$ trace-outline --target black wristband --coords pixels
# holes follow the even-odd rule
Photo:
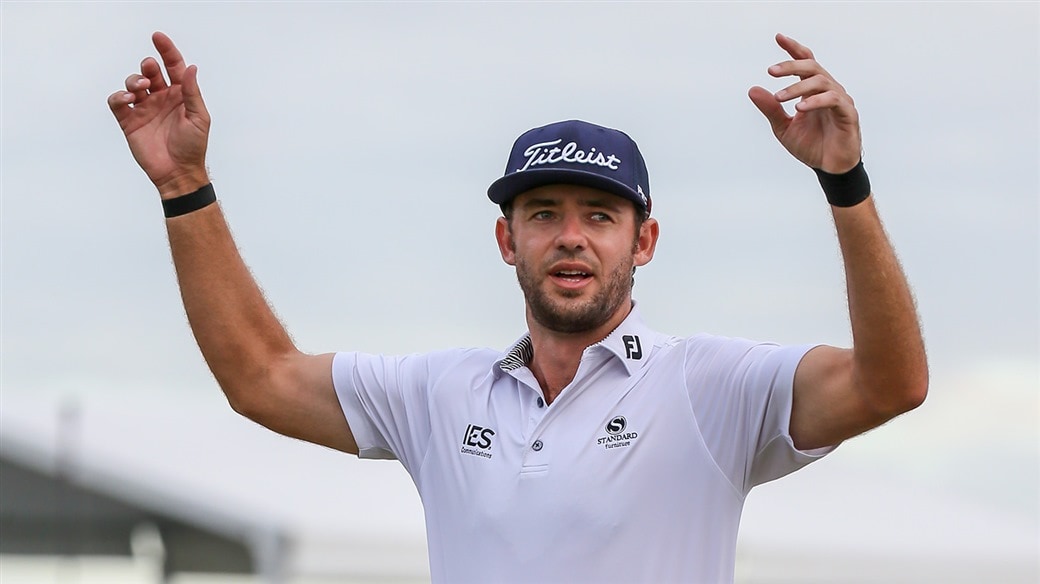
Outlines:
[[[215,202],[216,200],[215,192],[211,183],[204,186],[196,191],[170,199],[162,200],[162,205],[165,217],[170,218],[181,216],[201,209]]]
[[[861,160],[857,165],[847,172],[842,174],[833,174],[814,168],[827,199],[830,204],[837,207],[851,207],[857,205],[868,197],[871,192],[870,182]]]

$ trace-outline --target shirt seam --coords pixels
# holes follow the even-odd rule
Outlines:
[[[688,371],[689,349],[688,340],[683,346],[683,361],[682,365],[683,377],[683,386],[685,393],[686,403],[688,404],[696,432],[697,438],[704,449],[716,470],[737,497],[739,501],[744,501],[747,494],[737,487],[730,479],[717,460],[715,455],[711,450],[704,439],[693,403],[692,397],[690,392]]]

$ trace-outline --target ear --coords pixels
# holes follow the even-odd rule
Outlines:
[[[495,228],[495,234],[502,258],[507,265],[515,265],[515,254],[512,235],[507,218],[502,217],[498,217]]]
[[[658,221],[654,218],[647,218],[640,227],[640,231],[636,241],[636,247],[634,257],[634,264],[637,266],[643,266],[650,262],[654,254],[659,235],[659,226]]]

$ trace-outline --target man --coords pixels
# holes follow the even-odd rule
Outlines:
[[[514,266],[525,297],[529,332],[506,352],[475,348],[401,357],[347,353],[307,355],[298,351],[268,306],[237,251],[206,175],[205,156],[210,120],[195,76],[170,39],[158,32],[152,37],[170,80],[152,57],[108,100],[135,157],[160,192],[184,306],[202,352],[234,409],[275,431],[365,457],[399,459],[412,476],[424,502],[433,579],[442,582],[732,582],[737,528],[743,501],[751,487],[796,470],[842,442],[922,403],[927,389],[927,366],[912,295],[877,216],[862,163],[858,116],[851,98],[800,43],[779,34],[775,40],[792,58],[768,68],[771,76],[800,78],[776,95],[756,86],[748,93],[784,147],[818,174],[831,207],[845,264],[854,348],[775,345],[701,335],[683,339],[654,332],[641,321],[631,296],[633,271],[652,260],[659,233],[644,163],[635,142],[622,132],[574,120],[533,129],[516,140],[504,176],[492,184],[487,195],[504,209],[495,233],[503,261]],[[781,104],[798,99],[791,117]]]

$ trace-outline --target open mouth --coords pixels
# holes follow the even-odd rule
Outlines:
[[[552,273],[554,279],[570,283],[581,283],[592,277],[590,273],[578,270],[559,270]]]

